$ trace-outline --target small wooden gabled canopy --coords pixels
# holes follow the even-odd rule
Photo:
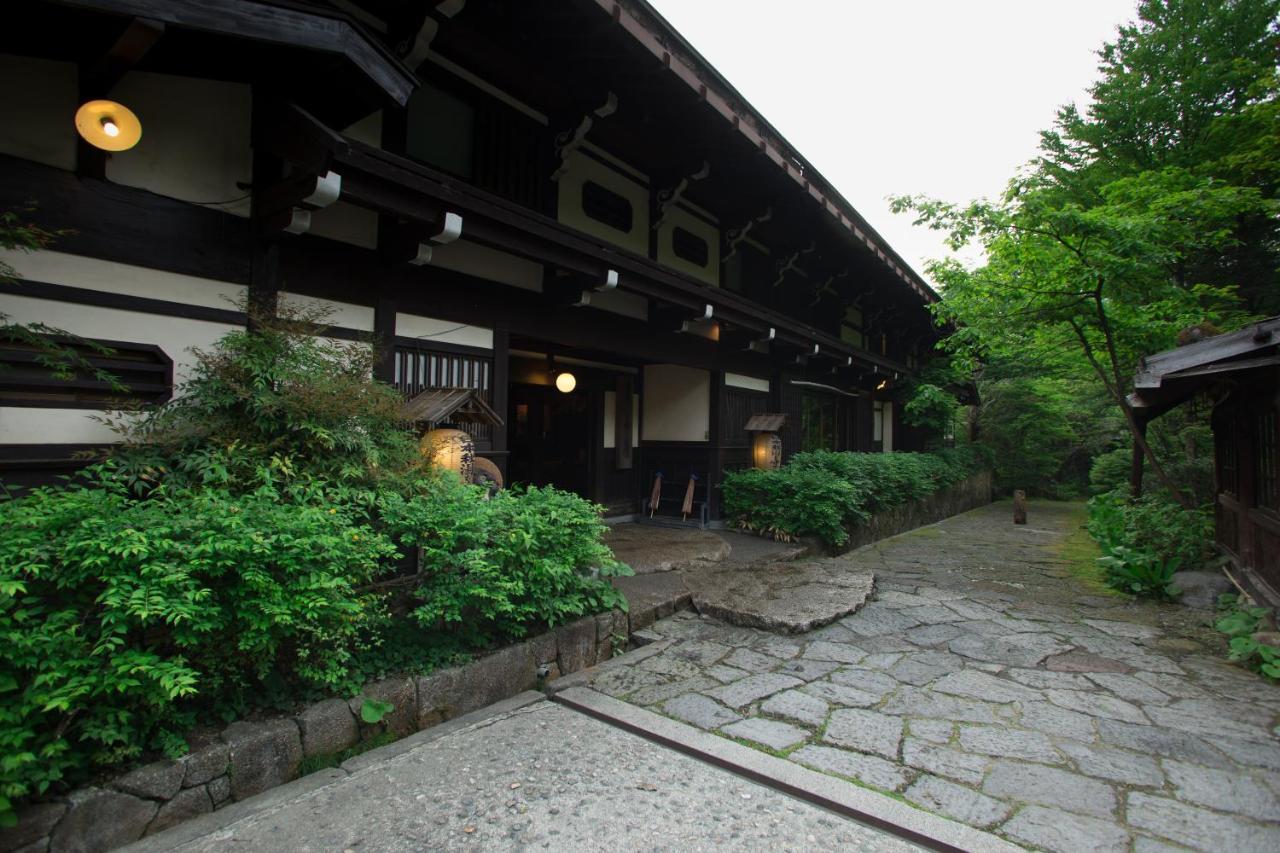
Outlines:
[[[406,402],[401,410],[401,419],[408,423],[431,427],[444,423],[469,423],[502,426],[504,421],[477,390],[468,388],[448,388],[423,391]]]
[[[1218,335],[1144,358],[1135,376],[1133,393],[1128,398],[1138,417],[1150,420],[1191,397],[1215,383],[1237,377],[1248,371],[1280,365],[1280,317],[1272,317],[1234,332]]]
[[[780,413],[764,413],[751,416],[747,422],[744,429],[748,432],[776,432],[782,429],[787,415]]]

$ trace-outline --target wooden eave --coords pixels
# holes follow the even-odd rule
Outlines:
[[[50,0],[59,5],[130,17],[156,20],[173,27],[343,57],[397,105],[405,105],[418,84],[416,76],[376,38],[365,31],[360,24],[335,8],[280,0],[261,2],[257,0]]]
[[[940,297],[828,181],[704,58],[645,0],[591,0],[611,17],[617,26],[660,61],[663,67],[744,137],[789,178],[845,232],[872,252],[881,264],[900,280],[926,305],[939,301]]]
[[[475,423],[501,427],[504,421],[482,396],[476,390],[468,388],[446,388],[423,391],[404,403],[400,413],[402,422],[413,424],[437,424],[450,422]]]
[[[1273,317],[1239,330],[1145,357],[1134,377],[1134,392],[1128,396],[1130,404],[1150,417],[1154,417],[1198,393],[1216,382],[1247,372],[1272,368],[1280,363],[1280,317]]]
[[[316,175],[333,170],[342,176],[342,201],[430,227],[442,223],[447,212],[463,216],[463,238],[597,280],[607,269],[619,272],[619,288],[695,314],[712,304],[715,320],[728,327],[764,333],[775,329],[775,341],[801,355],[818,355],[859,368],[905,374],[910,372],[904,364],[851,346],[837,338],[727,290],[706,285],[643,256],[599,240],[534,211],[478,189],[417,162],[340,135],[294,105],[274,116],[275,123],[261,138],[271,152]]]

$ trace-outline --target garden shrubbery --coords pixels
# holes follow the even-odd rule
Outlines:
[[[284,321],[228,336],[201,360],[181,396],[158,410],[119,416],[124,446],[68,483],[0,501],[0,640],[7,648],[0,674],[0,821],[12,818],[11,803],[76,783],[150,751],[184,752],[183,733],[200,720],[227,720],[255,707],[276,707],[327,693],[354,694],[366,680],[391,669],[428,668],[452,656],[624,603],[608,576],[628,572],[602,543],[598,507],[557,489],[508,490],[487,501],[485,491],[420,463],[414,436],[397,422],[400,400],[393,390],[370,379],[371,348],[327,342],[305,323]]]
[[[748,469],[726,475],[723,488],[725,513],[737,526],[782,540],[793,540],[802,535],[815,535],[829,546],[836,547],[849,540],[848,527],[865,521],[873,514],[923,497],[962,480],[989,466],[990,460],[979,447],[971,445],[932,453],[864,453],[818,451],[796,454],[788,464],[776,470]]]
[[[1214,556],[1214,520],[1208,507],[1187,510],[1161,494],[1146,496],[1136,501],[1129,501],[1126,487],[1094,497],[1089,501],[1088,530],[1102,550],[1101,564],[1108,584],[1114,588],[1135,595],[1159,598],[1172,598],[1179,592],[1172,578],[1177,571],[1199,569]]]

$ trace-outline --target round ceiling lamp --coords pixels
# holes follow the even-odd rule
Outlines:
[[[116,152],[130,149],[138,143],[142,134],[141,124],[137,116],[124,105],[109,100],[91,100],[80,106],[75,114],[75,126],[81,137],[92,146],[103,150]]]
[[[571,372],[565,371],[557,374],[555,378],[555,384],[557,389],[563,393],[571,393],[576,387],[576,378]]]

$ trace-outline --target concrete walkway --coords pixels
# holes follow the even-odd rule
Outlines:
[[[1280,690],[1223,661],[1221,638],[1205,626],[1212,615],[1176,606],[1132,602],[1086,586],[1060,554],[1063,539],[1079,521],[1079,506],[1033,503],[1030,525],[1014,527],[1008,504],[996,504],[853,552],[840,560],[850,573],[875,573],[874,599],[853,615],[802,636],[782,636],[683,613],[656,623],[653,630],[671,645],[636,664],[604,668],[587,679],[593,689],[851,782],[903,797],[915,805],[1033,847],[1057,851],[1194,849],[1239,852],[1280,850]]]
[[[554,850],[591,851],[842,850],[899,853],[920,849],[901,840],[660,746],[530,693],[360,757],[338,770],[324,771],[126,847],[130,853],[252,851]]]

